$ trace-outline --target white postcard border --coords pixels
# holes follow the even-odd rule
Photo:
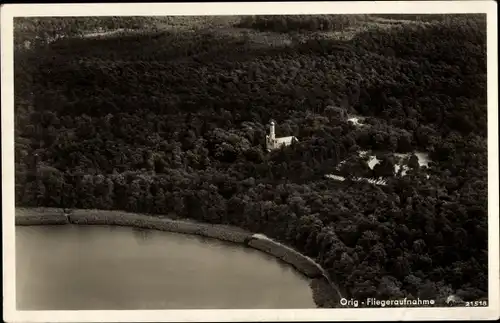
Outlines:
[[[353,2],[329,2],[201,3],[163,3],[71,4],[25,4],[3,5],[1,9],[2,112],[2,183],[3,245],[4,321],[9,322],[143,322],[163,321],[167,322],[194,321],[216,322],[241,321],[274,321],[399,320],[429,320],[433,319],[462,320],[499,318],[499,283],[500,279],[499,254],[498,136],[497,9],[496,1],[389,1]],[[207,15],[310,14],[329,14],[363,13],[367,14],[438,13],[442,14],[461,13],[487,13],[488,118],[488,173],[489,291],[489,308],[430,308],[328,309],[259,310],[199,310],[95,311],[16,311],[15,306],[15,280],[14,179],[13,50],[13,16],[113,16]]]

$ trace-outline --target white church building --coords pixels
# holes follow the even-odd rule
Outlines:
[[[282,137],[276,138],[275,133],[275,125],[274,121],[270,121],[270,128],[269,135],[266,135],[266,147],[268,151],[274,150],[279,148],[283,146],[288,146],[295,142],[299,141],[298,140],[295,136]]]

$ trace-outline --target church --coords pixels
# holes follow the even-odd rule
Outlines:
[[[273,151],[271,150],[277,149],[284,146],[288,146],[295,142],[298,142],[298,139],[294,136],[282,137],[276,138],[275,133],[275,125],[274,121],[270,121],[270,128],[269,135],[266,135],[266,147],[268,151]]]

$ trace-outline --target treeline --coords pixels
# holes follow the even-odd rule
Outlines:
[[[245,16],[237,25],[238,27],[249,28],[253,28],[262,31],[291,32],[318,31],[336,31],[357,25],[368,20],[368,15],[354,14],[344,14],[342,15],[259,15]]]
[[[267,235],[292,246],[317,260],[353,297],[413,297],[443,299],[452,293],[471,300],[487,296],[487,186],[485,37],[480,25],[457,20],[448,25],[439,23],[413,29],[411,39],[394,37],[395,30],[369,32],[393,48],[402,48],[401,54],[387,55],[364,34],[344,43],[312,38],[309,43],[268,50],[211,30],[212,36],[202,43],[196,33],[159,33],[152,37],[111,40],[89,41],[85,48],[81,42],[60,41],[37,53],[15,56],[16,140],[16,205],[112,209],[159,214],[171,213],[205,222],[231,224]],[[392,152],[430,151],[432,161],[428,169],[412,168],[406,177],[390,176],[386,187],[348,181],[340,183],[324,179],[342,160],[350,159],[343,171],[354,176],[387,174],[393,165],[388,154],[373,173],[357,156],[358,151],[371,149]],[[268,120],[277,119],[277,136],[296,135],[300,143],[268,154],[263,147]],[[363,127],[354,127],[336,114],[337,108],[370,116]],[[462,30],[458,42],[458,34],[445,28]],[[478,64],[470,64],[469,57],[474,57]],[[450,40],[435,36],[447,34]]]
[[[242,20],[237,17],[229,16],[100,16],[88,17],[18,17],[14,18],[14,43],[16,48],[20,49],[25,45],[25,41],[29,41],[31,45],[30,48],[48,44],[57,40],[81,36],[91,33],[123,30],[144,32],[140,36],[147,38],[150,34],[164,29],[164,27],[172,27],[193,30],[207,29],[234,25],[236,22]]]
[[[99,17],[18,17],[14,18],[14,42],[16,46],[23,46],[24,42],[28,41],[35,46],[45,44],[61,38],[81,36],[86,33],[108,31],[120,29],[129,29],[127,30],[137,29],[154,28],[156,24],[162,18],[156,17],[129,17],[107,16]]]
[[[396,23],[400,21],[407,21],[426,22],[430,23],[441,22],[448,22],[454,20],[462,20],[471,19],[484,22],[486,21],[486,14],[371,14],[368,16],[372,17],[383,18],[387,19],[392,20]]]

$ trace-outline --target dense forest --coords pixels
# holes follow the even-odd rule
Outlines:
[[[283,16],[227,18],[212,24],[182,22],[182,26],[175,28],[176,18],[32,18],[15,20],[15,102],[16,206],[113,209],[153,214],[169,214],[211,223],[231,224],[272,237],[317,260],[342,287],[346,297],[391,299],[402,297],[443,300],[452,293],[467,301],[486,298],[488,293],[486,38],[486,18],[482,15],[437,15],[432,19],[359,16]],[[414,163],[406,176],[391,173],[395,162],[392,153],[410,153],[417,150],[428,152],[432,161],[424,168]],[[277,136],[295,135],[300,140],[295,144],[269,153],[264,149],[268,120],[277,120]],[[347,159],[342,168],[345,176],[387,177],[386,186],[348,180],[340,183],[323,177]],[[116,37],[80,38],[86,31],[136,28],[140,32]],[[384,151],[380,166],[370,170],[358,155],[358,150]],[[338,116],[337,108],[366,117],[367,126],[357,127]],[[336,33],[351,32],[351,38],[336,38]],[[37,46],[22,46],[29,39]]]

